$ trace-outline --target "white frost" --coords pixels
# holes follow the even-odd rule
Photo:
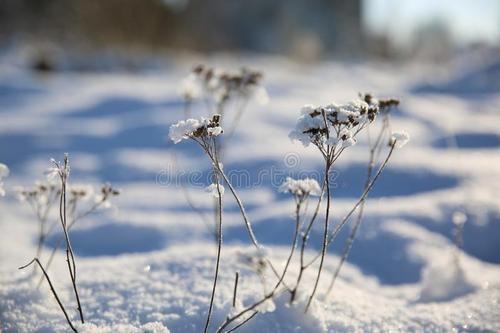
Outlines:
[[[212,184],[207,187],[206,187],[205,191],[210,195],[216,198],[220,197],[219,196],[219,190],[222,197],[223,196],[225,191],[225,189],[223,185],[219,184],[217,188],[217,184]]]
[[[410,137],[408,133],[405,131],[399,131],[397,132],[393,132],[390,139],[390,144],[392,145],[395,141],[395,148],[401,148],[406,145],[409,141]]]
[[[298,180],[287,177],[283,184],[279,187],[279,191],[283,193],[291,193],[298,196],[308,195],[319,196],[321,195],[321,189],[317,181],[311,178],[299,179]]]

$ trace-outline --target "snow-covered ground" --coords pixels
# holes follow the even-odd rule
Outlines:
[[[277,267],[284,264],[293,229],[293,200],[278,191],[273,175],[283,178],[300,171],[320,171],[322,160],[316,150],[291,142],[287,137],[303,104],[325,104],[332,101],[347,102],[362,92],[399,97],[403,103],[392,119],[392,127],[410,132],[411,142],[395,154],[369,199],[364,224],[332,294],[327,299],[323,298],[348,231],[348,227],[331,247],[317,300],[306,315],[303,301],[313,286],[312,270],[298,303],[290,306],[286,294],[263,306],[260,313],[239,331],[246,332],[452,332],[479,332],[500,331],[500,90],[500,61],[487,66],[473,64],[438,75],[433,67],[406,65],[325,63],[301,67],[278,58],[220,58],[211,59],[212,64],[235,68],[244,65],[264,71],[270,101],[266,106],[250,103],[235,137],[225,151],[224,170],[235,170],[249,177],[239,188],[257,235]],[[88,324],[77,326],[81,332],[202,332],[211,291],[216,248],[203,220],[190,207],[178,182],[199,171],[201,179],[186,188],[200,210],[212,217],[213,202],[204,191],[211,164],[193,143],[186,142],[173,146],[167,139],[169,125],[183,118],[183,104],[179,94],[180,81],[192,67],[189,62],[174,62],[164,69],[137,73],[102,72],[96,73],[63,72],[41,77],[5,62],[0,69],[0,161],[10,166],[11,174],[4,181],[8,196],[0,199],[0,332],[68,332],[68,326],[46,284],[37,290],[28,270],[20,271],[16,268],[32,259],[36,251],[37,223],[27,205],[16,201],[12,188],[17,185],[27,185],[42,177],[51,157],[61,160],[63,152],[70,152],[73,182],[90,182],[96,186],[107,180],[122,190],[112,209],[85,218],[70,232],[77,257],[80,294]],[[245,306],[262,296],[261,280],[240,258],[253,252],[234,199],[224,196],[224,240],[220,281],[217,288],[211,332],[230,314],[235,270],[241,273],[237,299]],[[362,142],[345,153],[339,161],[333,203],[333,223],[338,222],[360,195],[368,152]],[[49,271],[73,319],[77,319],[62,250]],[[454,268],[453,215],[465,213],[464,248],[460,255],[461,273]],[[52,235],[47,242],[49,247],[56,243],[59,235]],[[320,237],[319,225],[312,238]],[[314,256],[318,247],[307,252]],[[203,104],[195,112],[203,113]]]

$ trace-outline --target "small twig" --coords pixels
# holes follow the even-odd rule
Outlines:
[[[93,206],[83,213],[75,217],[67,226],[67,230],[70,231],[77,221],[87,216],[98,209],[102,205],[105,200],[101,200],[93,205]],[[48,271],[56,254],[57,250],[61,245],[64,240],[64,237],[59,237],[55,246],[54,246],[45,266]],[[45,238],[52,233],[53,230],[57,223],[52,225],[46,233]],[[36,285],[38,289],[43,281],[43,276]]]
[[[295,231],[293,237],[290,253],[285,264],[282,274],[280,275],[279,279],[270,292],[265,294],[263,298],[249,306],[233,316],[226,319],[226,320],[219,328],[216,332],[220,332],[232,322],[236,320],[242,316],[246,313],[252,310],[269,299],[273,298],[278,292],[280,286],[283,282],[294,254],[297,242],[298,235],[300,227],[300,210],[302,202],[301,200],[296,203],[295,218],[296,218]]]
[[[250,316],[240,323],[231,329],[225,332],[228,333],[233,332],[237,330],[237,329],[241,327],[248,322],[254,317],[258,314],[259,311],[255,311],[254,313],[250,315]]]
[[[236,307],[237,290],[238,286],[239,274],[237,271],[235,274],[235,278],[233,294],[233,299],[232,304],[233,308]]]
[[[295,299],[296,293],[300,284],[305,268],[304,262],[305,254],[305,250],[310,233],[315,220],[319,212],[319,211],[324,193],[325,192],[326,180],[324,180],[322,186],[320,195],[316,207],[309,223],[307,227],[305,232],[303,232],[302,236],[300,254],[300,268],[299,272],[295,286],[291,291],[291,297],[290,301],[292,304]]]
[[[84,323],[84,318],[76,282],[76,264],[69,236],[67,225],[66,198],[67,176],[68,178],[69,163],[68,156],[69,155],[65,154],[64,161],[64,166],[62,169],[60,165],[56,163],[56,165],[59,169],[59,175],[61,179],[60,209],[60,215],[61,223],[64,234],[66,245],[66,259],[71,280],[77,304],[77,308],[79,313],[81,322]]]
[[[72,323],[66,311],[64,306],[61,301],[46,271],[38,259],[39,258],[34,258],[27,264],[23,266],[19,267],[19,269],[23,269],[31,265],[35,262],[36,262],[42,271],[45,277],[56,300],[66,319],[70,327],[73,331],[73,332],[77,333],[76,329]]]
[[[245,209],[241,200],[239,196],[226,175],[218,163],[215,164],[220,174],[229,188],[232,195],[236,201],[240,211],[246,227],[251,241],[258,251],[262,253],[262,247],[258,242],[253,231],[250,221],[246,213]],[[278,279],[281,277],[279,273],[272,263],[268,258],[264,256],[264,259]],[[287,289],[290,289],[286,284],[282,281]]]
[[[205,333],[209,330],[208,329],[211,317],[213,306],[216,288],[218,279],[220,262],[222,245],[222,195],[220,185],[219,175],[217,170],[214,166],[214,173],[216,184],[217,191],[218,195],[218,233],[217,254],[215,271],[212,291],[210,301],[207,317],[204,330]],[[216,165],[218,165],[217,152],[215,146],[215,138],[214,141],[214,153]]]
[[[307,312],[309,308],[316,293],[317,289],[320,279],[326,254],[328,244],[327,243],[329,221],[330,203],[331,198],[330,197],[329,174],[331,166],[329,162],[327,161],[325,168],[326,198],[327,199],[325,217],[322,248],[321,255],[320,263],[313,290],[310,296],[304,311]]]
[[[378,170],[367,189],[363,193],[356,203],[348,213],[341,221],[330,235],[328,239],[328,245],[334,240],[340,231],[347,222],[352,215],[365,199],[375,184],[382,172],[385,168],[394,150],[395,142],[391,145],[388,155]],[[321,253],[319,253],[305,266],[308,267],[311,265],[320,257]]]
[[[335,270],[331,281],[326,293],[324,297],[327,298],[331,292],[338,276],[343,265],[347,259],[351,249],[360,225],[363,219],[365,203],[366,203],[366,197],[361,203],[356,221],[353,227],[345,244],[341,257],[340,261],[337,266]],[[370,184],[371,179],[375,162],[375,156],[376,152],[381,144],[381,140],[385,131],[388,127],[388,116],[386,116],[383,121],[383,125],[378,134],[374,144],[372,146],[371,144],[369,128],[367,130],[368,137],[368,141],[370,146],[369,158],[367,170],[367,174],[363,190],[364,192]]]

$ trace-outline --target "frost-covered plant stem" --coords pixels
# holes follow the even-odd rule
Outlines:
[[[87,216],[96,211],[100,207],[104,204],[105,200],[101,200],[95,204],[85,212],[73,218],[73,220],[69,223],[68,223],[66,228],[68,232],[75,224],[79,220]],[[49,270],[54,258],[57,251],[62,244],[65,240],[65,236],[61,236],[57,241],[55,245],[52,249],[51,253],[45,265],[45,270]],[[54,224],[46,233],[44,239],[53,231]],[[41,277],[36,287],[39,288],[43,281],[43,277]]]
[[[366,202],[366,198],[362,199],[356,221],[352,228],[348,238],[345,243],[341,258],[334,272],[332,279],[325,295],[326,299],[331,292],[342,267],[345,262],[346,261],[351,249],[360,225],[363,219],[364,211],[364,207]],[[373,145],[370,144],[369,158],[367,170],[367,175],[363,189],[363,193],[367,189],[370,184],[375,163],[375,159],[377,150],[381,147],[382,139],[386,131],[389,127],[389,120],[387,114],[383,121],[382,129],[381,128]]]
[[[213,235],[214,239],[215,245],[217,245],[217,231],[211,227],[213,226],[209,223],[209,218],[204,211],[199,208],[195,203],[186,186],[181,182],[180,188],[187,203],[190,207],[200,218],[200,219],[205,225],[209,234]],[[172,159],[173,161],[173,168],[178,169],[177,158],[174,150]]]
[[[325,192],[326,180],[324,180],[321,190],[321,193],[319,197],[318,202],[312,216],[310,221],[306,229],[303,233],[301,238],[300,259],[300,267],[299,272],[295,286],[291,291],[291,297],[290,302],[293,303],[304,272],[307,267],[304,265],[305,261],[305,250],[310,233],[315,220],[319,212],[319,211],[324,193]]]
[[[57,193],[55,197],[56,198],[49,198],[49,200],[45,208],[42,213],[40,210],[40,208],[36,209],[36,212],[39,223],[39,234],[36,254],[36,258],[39,258],[41,254],[43,246],[44,243],[47,235],[46,230],[45,232],[49,213],[51,209],[53,203],[57,197]]]
[[[356,211],[373,187],[381,174],[385,168],[394,150],[396,142],[391,144],[389,152],[384,161],[377,171],[377,172],[367,188],[362,194],[356,203],[340,222],[329,236],[327,242],[327,246],[332,242],[333,242],[338,235],[341,230],[346,224],[354,212]],[[305,265],[307,268],[313,264],[321,255],[319,252],[315,257]]]
[[[247,313],[253,310],[260,305],[266,301],[272,298],[279,292],[279,288],[284,280],[296,249],[297,245],[298,236],[300,228],[301,222],[300,214],[302,205],[308,198],[308,194],[299,197],[295,197],[295,228],[291,246],[290,252],[287,258],[283,271],[280,275],[278,280],[270,292],[266,293],[261,299],[231,317],[228,317],[224,323],[220,326],[217,332],[221,332],[230,324],[240,318]],[[234,331],[235,329],[240,327],[247,322],[256,315],[258,311],[255,311],[251,316],[243,321],[228,332]]]
[[[328,161],[327,159],[325,169],[325,177],[326,197],[326,201],[325,220],[324,225],[322,246],[321,257],[319,266],[313,290],[308,300],[307,304],[305,308],[305,312],[307,312],[315,295],[320,279],[326,255],[327,247],[328,228],[329,224],[330,202],[331,199],[330,194],[329,173],[332,165],[329,159]]]
[[[225,332],[228,333],[233,332],[235,331],[251,320],[253,318],[260,312],[258,311],[254,311],[250,316],[234,327]]]
[[[235,280],[233,292],[233,299],[232,304],[233,308],[236,307],[237,291],[239,279],[239,272],[236,272],[235,275]]]
[[[239,196],[225,173],[222,168],[218,165],[217,169],[227,185],[238,206],[246,227],[248,233],[251,241],[258,251],[262,252],[262,247],[258,242],[253,231],[251,224],[243,204]],[[279,279],[280,275],[278,271],[267,257],[264,256],[264,259],[271,269],[276,277]],[[289,289],[286,285],[285,286]]]
[[[396,141],[390,145],[390,149],[387,156],[375,175],[373,179],[363,193],[360,198],[354,206],[349,212],[341,221],[336,227],[329,237],[328,244],[334,241],[343,227],[347,223],[349,219],[352,215],[364,201],[382,173],[390,159],[395,148]]]
[[[48,274],[44,268],[41,264],[38,258],[34,258],[27,264],[21,267],[19,267],[19,269],[23,269],[33,264],[35,262],[42,271],[48,283],[52,293],[56,300],[65,317],[68,324],[72,330],[73,332],[77,332],[76,328],[75,328],[70,319],[66,311],[64,306],[61,301],[52,283]]]
[[[215,293],[218,279],[220,262],[222,243],[222,195],[221,191],[220,184],[219,174],[215,165],[219,164],[217,156],[215,139],[213,139],[214,143],[214,154],[213,159],[215,160],[214,169],[214,175],[216,187],[218,195],[217,201],[218,205],[218,211],[217,218],[218,216],[217,235],[217,254],[215,271],[213,284],[209,308],[205,325],[204,332],[206,333],[208,329],[212,312]]]
[[[67,180],[69,173],[69,161],[67,153],[64,158],[64,166],[60,166],[57,162],[54,162],[56,166],[59,170],[59,174],[61,181],[60,206],[59,204],[60,212],[60,218],[65,240],[66,246],[66,259],[71,280],[77,304],[77,310],[78,310],[81,322],[84,323],[84,318],[80,300],[77,287],[76,276],[76,264],[69,236],[67,224],[66,198]]]

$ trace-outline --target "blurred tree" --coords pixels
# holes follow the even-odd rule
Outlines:
[[[244,50],[293,54],[300,57],[315,58],[325,53],[354,54],[361,50],[362,41],[361,20],[361,1],[323,0],[302,1],[298,0],[251,0],[113,0],[0,0],[0,36],[4,41],[12,38],[43,39],[70,46],[81,44],[98,48],[113,46],[142,49],[152,51],[162,48],[173,48],[199,51]]]

